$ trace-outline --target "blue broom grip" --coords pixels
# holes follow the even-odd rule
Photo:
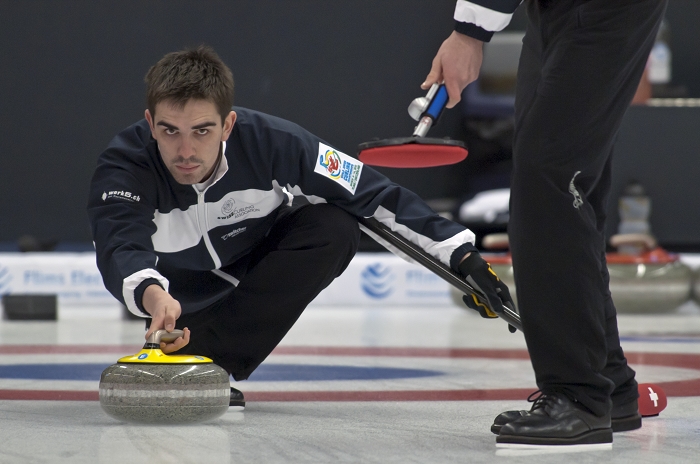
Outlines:
[[[425,113],[427,115],[431,117],[434,121],[437,120],[448,101],[449,97],[446,89],[444,84],[441,84],[431,102],[431,103]]]

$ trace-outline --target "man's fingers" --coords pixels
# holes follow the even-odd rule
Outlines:
[[[172,332],[174,330],[175,326],[175,317],[170,314],[166,316],[164,322],[164,327],[168,332]]]
[[[446,105],[447,108],[452,108],[460,102],[461,98],[461,89],[459,84],[457,84],[455,80],[451,79],[445,81],[445,87],[447,91],[449,98],[448,102]]]
[[[426,90],[430,88],[431,86],[437,82],[437,79],[433,73],[432,72],[426,77],[425,82],[421,84],[421,89]]]
[[[181,345],[180,348],[183,347],[189,343],[190,339],[190,331],[186,326],[183,330],[183,336],[177,339],[176,341],[181,341]]]
[[[168,332],[170,332],[175,329],[175,322],[177,318],[178,318],[180,314],[179,310],[173,307],[167,307],[165,310],[165,315],[164,319],[163,326]]]
[[[163,317],[160,313],[152,318],[152,320],[148,330],[146,333],[145,337],[147,340],[154,331],[164,328],[163,323]]]
[[[170,306],[166,306],[162,309],[158,311],[152,316],[152,320],[149,329],[146,334],[146,340],[155,330],[164,329],[171,333],[175,328],[175,322],[180,315],[180,309],[174,305]]]
[[[421,88],[425,90],[429,89],[434,83],[442,82],[442,72],[441,70],[442,66],[440,60],[437,55],[433,61],[431,70],[427,76],[423,84],[421,84]]]
[[[184,328],[183,331],[184,333],[182,337],[178,337],[176,340],[171,343],[167,343],[163,342],[160,343],[161,351],[167,354],[178,350],[182,348],[188,344],[190,340],[190,332],[188,328]]]
[[[176,351],[182,347],[178,346],[177,345],[177,339],[176,341],[172,343],[168,343],[162,342],[160,344],[160,348],[163,353],[167,354]]]

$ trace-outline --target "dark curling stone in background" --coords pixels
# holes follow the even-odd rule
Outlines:
[[[57,320],[57,295],[53,294],[6,294],[2,296],[2,300],[4,319],[9,320]]]
[[[54,250],[58,244],[58,240],[52,239],[41,240],[33,236],[29,235],[23,235],[17,239],[17,246],[20,252],[49,252]]]
[[[657,245],[654,238],[645,234],[618,234],[610,238],[611,245],[616,248],[629,247],[639,247],[639,254],[630,254],[614,252],[607,253],[606,257],[610,278],[610,289],[616,309],[618,313],[670,313],[691,299],[696,274],[674,254],[668,253]],[[511,257],[508,251],[508,234],[491,234],[482,239],[482,247],[495,253],[482,253],[483,258],[490,263],[493,270],[509,288],[512,297],[517,302]],[[465,307],[458,292],[451,291],[452,301],[460,307]]]
[[[158,330],[151,335],[140,352],[120,359],[102,373],[99,388],[100,405],[107,414],[114,418],[122,421],[149,424],[190,424],[214,419],[224,414],[229,409],[230,390],[229,375],[225,370],[213,363],[211,359],[202,356],[182,355],[166,355],[160,349],[160,341],[171,342],[183,335],[183,331],[175,330],[170,333],[164,330]]]

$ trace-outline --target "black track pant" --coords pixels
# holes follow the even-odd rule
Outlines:
[[[640,80],[666,6],[666,0],[527,0],[529,22],[519,66],[516,102],[513,176],[512,180],[509,230],[518,299],[526,341],[539,388],[546,392],[559,391],[578,401],[598,416],[609,412],[611,393],[620,404],[638,397],[634,373],[628,366],[619,342],[615,309],[608,289],[609,279],[605,260],[604,225],[610,188],[611,157],[615,136]]]
[[[188,327],[191,331],[191,343],[177,352],[203,355],[209,357],[239,380],[245,380],[273,350],[293,325],[310,302],[339,275],[343,272],[355,254],[359,241],[359,229],[357,220],[339,208],[328,204],[299,206],[277,221],[261,245],[253,250],[247,274],[235,289],[225,300],[198,312],[182,315],[176,322],[176,328]]]

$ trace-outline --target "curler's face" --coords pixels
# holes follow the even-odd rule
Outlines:
[[[177,105],[167,100],[157,103],[154,116],[146,109],[145,116],[149,123],[152,135],[157,142],[162,160],[176,181],[181,184],[190,185],[202,182],[209,178],[216,167],[222,144],[229,137],[236,118],[235,112],[231,112],[223,121],[214,103],[206,100],[188,100],[184,106]]]

